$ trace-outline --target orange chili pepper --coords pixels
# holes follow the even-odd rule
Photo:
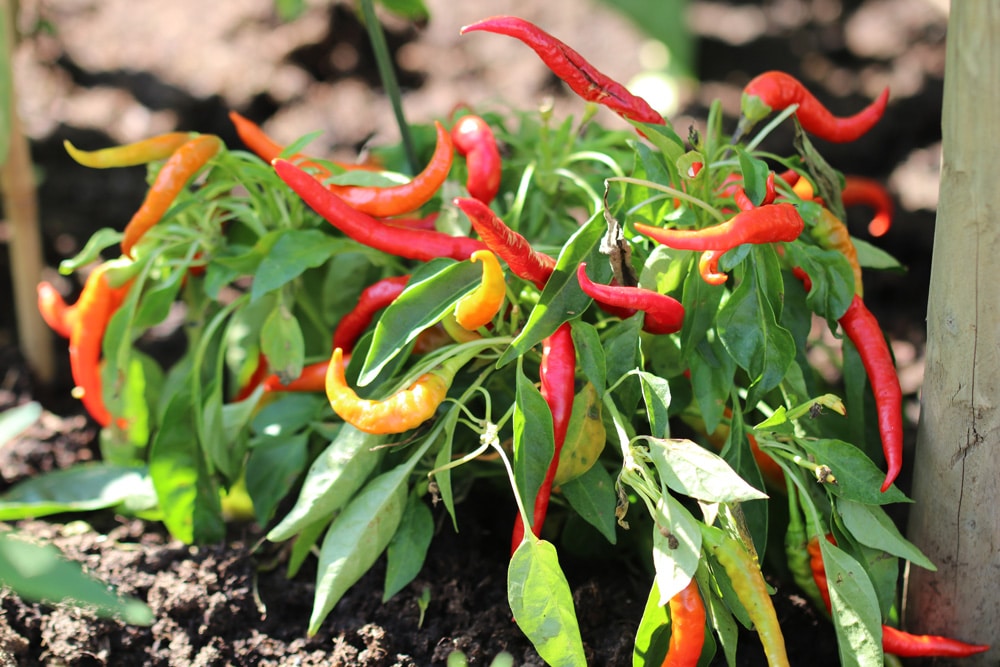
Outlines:
[[[82,401],[89,414],[103,427],[109,425],[112,420],[103,400],[100,366],[103,338],[109,321],[126,296],[131,282],[116,288],[109,285],[106,275],[108,264],[101,264],[88,276],[78,301],[75,306],[76,320],[69,335],[69,353],[72,376],[75,384],[74,395]]]
[[[687,586],[670,599],[669,604],[671,623],[671,630],[667,654],[661,667],[697,667],[704,643],[706,618],[706,610],[698,590],[697,581],[693,578]]]
[[[222,141],[215,135],[200,135],[186,142],[173,153],[162,167],[148,192],[144,201],[125,228],[121,246],[123,254],[131,258],[134,246],[150,228],[160,220],[178,195],[191,179],[223,146]]]
[[[75,307],[67,305],[65,301],[54,285],[46,281],[42,281],[37,285],[38,305],[39,311],[47,325],[60,336],[64,338],[69,338],[76,318]]]
[[[845,224],[828,209],[823,208],[819,219],[813,229],[813,234],[821,247],[838,250],[846,257],[851,267],[854,276],[855,294],[859,297],[863,295],[862,270],[858,260],[857,251]]]
[[[390,434],[401,433],[416,427],[433,417],[439,405],[444,401],[457,367],[446,365],[436,371],[423,374],[409,387],[383,400],[361,399],[347,383],[344,371],[343,351],[336,347],[329,363],[325,383],[328,400],[335,413],[345,421],[361,431],[374,434]]]
[[[92,151],[85,151],[77,148],[68,140],[64,140],[64,147],[72,158],[79,164],[93,168],[109,168],[135,166],[167,158],[192,137],[187,132],[171,132],[136,142]]]
[[[488,250],[481,250],[473,253],[470,262],[482,262],[483,266],[482,281],[476,289],[461,298],[456,305],[455,316],[459,324],[466,330],[473,331],[489,323],[501,308],[506,292],[504,273],[496,256]]]
[[[453,157],[453,144],[450,134],[440,122],[435,122],[437,142],[433,156],[424,169],[407,183],[395,186],[381,187],[330,184],[328,188],[355,209],[372,216],[381,218],[405,214],[414,211],[431,199],[446,179],[451,168]]]

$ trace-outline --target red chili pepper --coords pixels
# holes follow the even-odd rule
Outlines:
[[[704,644],[706,617],[706,610],[698,589],[696,580],[692,579],[687,586],[670,599],[669,606],[671,623],[670,636],[667,654],[661,667],[694,667],[698,665]]]
[[[111,425],[112,417],[104,405],[100,366],[103,338],[109,321],[126,296],[131,283],[115,288],[108,283],[106,273],[109,265],[103,264],[92,271],[85,283],[79,299],[75,306],[76,320],[69,336],[69,352],[71,371],[75,386],[74,395],[81,399],[90,416],[103,427]]]
[[[486,246],[507,263],[511,271],[519,277],[535,284],[539,289],[543,289],[548,279],[554,270],[556,262],[551,256],[533,249],[527,239],[507,226],[489,207],[477,199],[457,198],[452,201],[469,217],[473,228],[482,239]]]
[[[859,296],[855,295],[849,307],[839,322],[845,334],[857,348],[874,393],[880,434],[887,465],[886,477],[881,488],[883,492],[889,489],[902,468],[903,430],[901,405],[902,392],[890,350],[878,322]]]
[[[72,158],[80,164],[93,168],[114,168],[140,165],[167,158],[192,137],[187,132],[171,132],[129,144],[92,151],[84,151],[77,148],[68,140],[64,140],[64,147]]]
[[[882,624],[882,644],[884,652],[901,657],[966,657],[988,651],[991,646],[971,644],[947,637],[932,635],[917,635],[902,631],[891,626]],[[827,578],[817,535],[809,539],[807,547],[810,558],[810,564],[815,582],[822,596],[828,612],[832,610]],[[826,539],[832,543],[837,544],[832,535],[827,535]]]
[[[406,228],[418,230],[428,230],[432,231],[436,230],[436,221],[440,214],[440,211],[435,211],[427,215],[419,218],[409,217],[393,217],[381,219],[380,222],[396,227]]]
[[[450,134],[440,122],[435,122],[437,142],[433,156],[424,169],[407,183],[395,186],[379,187],[329,184],[328,188],[355,209],[376,217],[386,217],[405,214],[414,211],[429,201],[437,192],[446,179],[451,168],[453,157],[453,146]]]
[[[258,356],[257,364],[251,376],[243,386],[237,393],[233,399],[234,402],[239,402],[244,400],[249,397],[258,386],[263,383],[268,376],[269,368],[266,357],[262,352]]]
[[[702,277],[711,284],[724,284],[728,276],[717,271],[718,259],[727,251],[745,243],[757,244],[794,241],[804,229],[804,223],[795,206],[785,203],[778,203],[743,211],[721,224],[697,230],[681,230],[660,228],[638,223],[634,225],[638,232],[673,249],[703,251],[699,266]]]
[[[466,159],[467,171],[466,189],[472,197],[488,205],[499,191],[502,173],[501,157],[496,140],[491,128],[481,117],[474,115],[466,115],[460,119],[452,129],[451,135],[456,151]]]
[[[279,376],[275,374],[267,377],[263,382],[264,390],[270,392],[321,392],[325,391],[329,360],[314,363],[304,366],[299,377],[286,384],[282,383]],[[346,367],[350,360],[350,354],[342,354],[342,364]]]
[[[161,219],[175,199],[191,179],[223,146],[220,139],[213,135],[200,135],[181,145],[167,160],[160,169],[141,206],[124,229],[124,237],[121,243],[122,252],[128,257],[132,257],[132,249],[145,233]]]
[[[409,279],[409,274],[381,279],[369,286],[362,291],[356,304],[352,310],[342,317],[334,332],[332,348],[340,348],[349,353],[353,348],[358,339],[371,323],[375,313],[391,304],[404,290]]]
[[[537,26],[521,18],[510,16],[494,16],[461,28],[460,34],[475,31],[484,31],[514,37],[534,50],[548,68],[584,100],[605,106],[624,118],[652,124],[665,124],[664,118],[644,100],[631,93],[622,85],[597,70],[575,50]]]
[[[647,332],[655,334],[668,334],[678,332],[683,325],[684,313],[683,305],[671,297],[654,291],[637,287],[610,286],[595,284],[586,274],[586,263],[582,263],[578,266],[577,275],[578,281],[583,292],[598,302],[618,307],[641,311],[645,313],[643,328]]]
[[[889,89],[885,89],[873,103],[857,114],[844,118],[837,118],[794,77],[781,71],[769,71],[755,77],[744,88],[741,102],[742,118],[751,123],[755,123],[773,112],[782,110],[794,104],[798,105],[795,114],[805,131],[825,140],[839,143],[854,141],[871,129],[883,116],[888,101]]]
[[[894,212],[894,201],[883,185],[877,180],[856,176],[846,176],[844,188],[841,193],[842,202],[844,206],[866,206],[874,209],[875,213],[868,226],[869,233],[873,236],[882,236],[890,229]]]
[[[482,242],[466,237],[455,237],[436,231],[396,227],[379,221],[369,215],[355,209],[344,200],[329,190],[319,181],[301,168],[283,159],[276,159],[273,165],[280,178],[294,190],[315,211],[349,237],[365,245],[389,254],[413,260],[426,261],[439,257],[448,257],[460,261],[466,260],[476,251],[486,247]]]
[[[733,194],[735,203],[741,211],[746,211],[758,207],[750,199],[743,187],[737,187]],[[767,175],[765,196],[760,206],[772,204],[776,196],[775,183],[775,175],[773,171]]]
[[[544,339],[540,370],[541,392],[552,414],[554,439],[554,454],[534,502],[532,531],[539,537],[546,516],[554,478],[570,421],[575,394],[576,355],[570,326],[567,322],[560,325],[553,334]],[[511,554],[517,549],[523,539],[525,526],[518,512],[512,536]]]
[[[37,285],[38,305],[39,311],[43,319],[50,328],[63,338],[69,338],[75,322],[75,308],[67,304],[54,285],[46,281],[42,281]]]

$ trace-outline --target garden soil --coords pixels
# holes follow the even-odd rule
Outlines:
[[[451,650],[463,650],[473,665],[486,665],[502,650],[512,654],[517,665],[543,665],[511,619],[505,587],[512,502],[492,488],[476,488],[459,508],[457,534],[441,508],[435,508],[438,528],[423,570],[411,585],[383,604],[381,562],[346,594],[313,638],[305,633],[314,591],[314,559],[292,580],[286,577],[287,546],[268,543],[256,525],[232,525],[224,543],[189,547],[172,539],[159,524],[103,513],[1,524],[35,540],[54,544],[120,592],[146,601],[156,617],[149,627],[130,626],[64,605],[27,603],[8,591],[0,592],[0,665],[210,666],[443,665]],[[64,138],[86,148],[118,143],[177,128],[217,134],[238,146],[226,115],[232,108],[260,122],[282,142],[319,129],[318,148],[336,156],[353,156],[370,143],[394,142],[394,119],[382,93],[363,29],[345,3],[308,2],[305,16],[288,24],[276,19],[271,0],[219,4],[187,0],[151,4],[122,0],[24,0],[19,25],[25,37],[15,57],[20,108],[38,167],[45,259],[49,268],[75,253],[97,228],[122,225],[143,198],[142,170],[91,171],[73,164],[61,149]],[[889,184],[899,207],[894,229],[876,241],[865,232],[866,210],[850,211],[851,232],[897,256],[906,272],[866,272],[866,301],[891,338],[906,396],[907,448],[911,451],[922,367],[925,313],[937,188],[946,7],[932,0],[777,0],[762,2],[690,1],[686,16],[697,43],[695,69],[702,86],[683,95],[681,108],[670,115],[681,134],[703,122],[710,99],[720,98],[734,127],[741,85],[758,72],[779,68],[800,77],[840,115],[857,110],[888,84],[893,96],[884,121],[853,145],[817,145],[831,164],[844,172],[874,177]],[[417,28],[387,16],[388,39],[398,64],[407,114],[417,122],[443,116],[459,103],[528,109],[551,96],[559,114],[581,110],[527,49],[494,35],[457,36],[459,26],[492,14],[521,14],[569,42],[607,73],[623,80],[639,70],[643,38],[635,26],[603,6],[591,7],[578,0],[432,2],[430,22]],[[38,423],[0,451],[0,492],[35,474],[98,458],[97,429],[71,397],[64,341],[51,340],[60,363],[56,381],[42,384],[27,368],[17,343],[12,307],[0,309],[0,410],[37,399],[46,409]],[[590,665],[631,665],[632,641],[650,582],[642,563],[564,557]],[[833,628],[786,581],[774,580],[776,605],[793,665],[839,665]],[[0,225],[0,303],[12,303],[6,226]],[[738,664],[764,665],[756,636],[742,632]],[[146,343],[167,358],[176,353],[176,333],[166,327]],[[80,287],[51,273],[71,299]]]

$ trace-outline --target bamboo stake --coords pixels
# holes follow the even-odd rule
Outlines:
[[[1000,466],[1000,285],[997,273],[1000,250],[1000,205],[997,200],[996,153],[1000,138],[1000,0],[978,0],[974,2],[952,2],[948,29],[943,111],[943,161],[929,295],[927,358],[914,467],[914,506],[910,514],[909,536],[939,568],[934,573],[913,567],[908,579],[905,615],[909,631],[952,636],[965,641],[994,646],[990,652],[962,660],[969,667],[997,666],[1000,655],[1000,594],[996,583],[1000,568],[1000,521],[998,517]]]
[[[36,286],[40,279],[43,265],[38,216],[37,196],[33,168],[28,141],[24,135],[17,115],[15,88],[12,69],[2,74],[11,82],[9,98],[0,102],[8,105],[9,125],[9,149],[5,160],[0,168],[0,195],[11,232],[9,246],[13,285],[15,314],[21,351],[39,381],[49,384],[55,377],[55,365],[51,342],[51,333],[45,325],[37,309]],[[13,28],[14,12],[10,0],[0,0],[0,19],[3,31],[0,35],[0,45],[5,51],[5,66],[10,66],[15,37]]]

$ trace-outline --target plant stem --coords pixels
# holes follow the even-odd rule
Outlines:
[[[375,13],[373,0],[361,0],[361,5],[363,17],[372,47],[383,86],[389,99],[400,130],[400,134],[410,174],[416,174],[418,170],[416,155],[411,134],[402,109],[401,94],[384,33]]]

